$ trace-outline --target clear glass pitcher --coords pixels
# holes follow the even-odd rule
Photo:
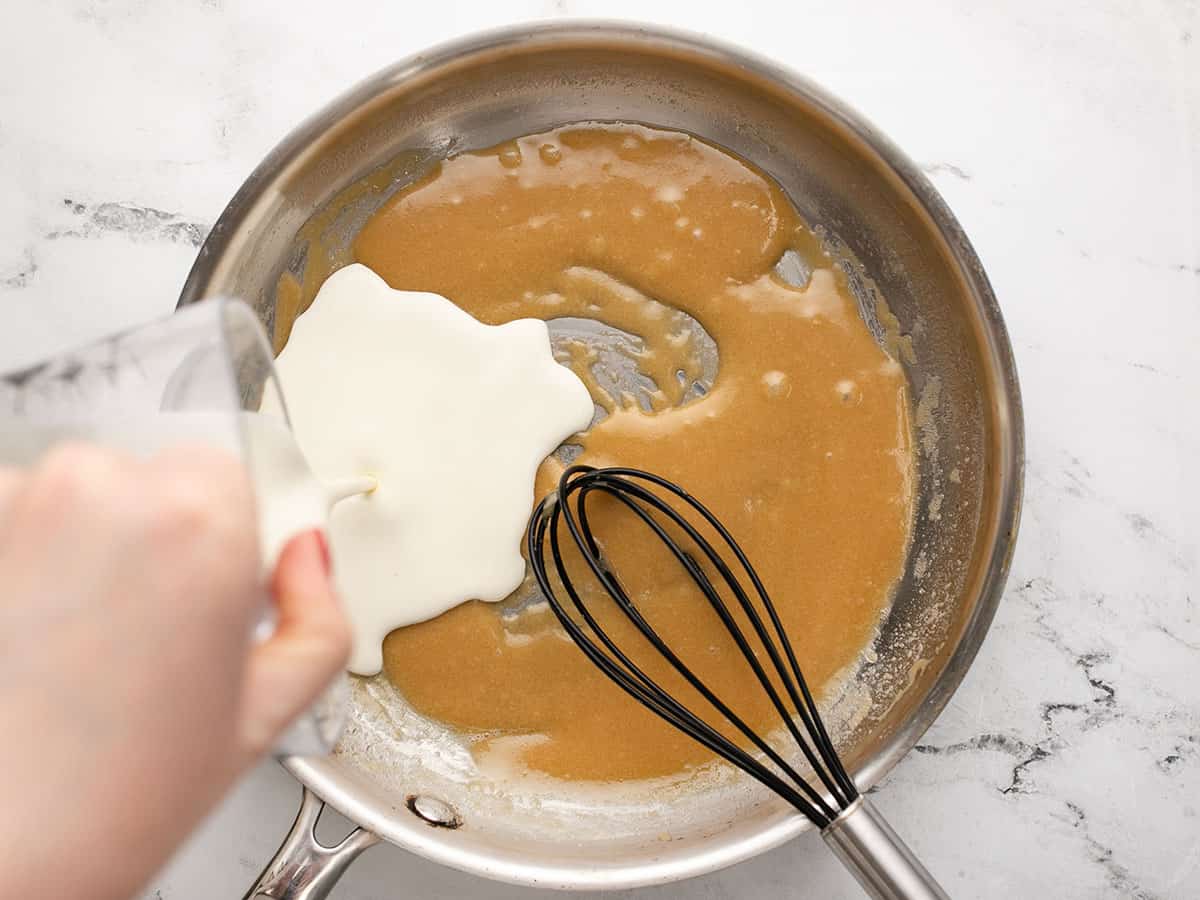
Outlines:
[[[240,301],[216,299],[188,306],[176,314],[0,376],[0,463],[27,466],[61,440],[87,440],[146,456],[170,444],[201,441],[237,453],[253,474],[253,443],[246,434],[244,413],[270,408],[286,427],[286,410],[265,331],[249,307]],[[290,728],[276,748],[277,755],[309,755],[329,752],[340,733],[345,715],[343,675],[315,705]],[[273,607],[264,587],[263,615],[256,636],[261,639],[273,630]]]

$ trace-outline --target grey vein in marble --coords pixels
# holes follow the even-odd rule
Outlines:
[[[1079,654],[1070,649],[1056,630],[1046,623],[1044,616],[1035,617],[1048,643],[1071,658],[1075,666],[1080,669],[1093,692],[1093,698],[1087,703],[1054,700],[1041,703],[1039,709],[1044,735],[1037,741],[1029,741],[1010,735],[989,732],[947,745],[918,744],[914,749],[918,753],[955,755],[966,752],[999,752],[1014,758],[1009,783],[998,790],[1003,795],[1033,793],[1036,789],[1029,780],[1031,767],[1051,758],[1063,745],[1055,718],[1063,713],[1083,713],[1081,729],[1086,730],[1096,727],[1116,714],[1117,692],[1114,686],[1093,672],[1097,666],[1112,661],[1108,651],[1099,650]],[[1049,585],[1039,585],[1039,579],[1030,579],[1017,588],[1017,595],[1026,595],[1040,586],[1049,590]]]
[[[22,255],[19,263],[11,273],[0,276],[0,287],[14,289],[26,287],[38,270],[38,266],[31,249],[26,249]]]
[[[207,224],[189,220],[177,214],[151,207],[121,202],[104,202],[90,204],[65,198],[63,204],[77,219],[66,227],[51,231],[45,236],[51,240],[66,237],[90,238],[107,233],[121,233],[133,239],[149,241],[160,240],[186,244],[198,248],[209,231]]]
[[[1072,817],[1071,826],[1080,832],[1085,842],[1090,859],[1102,868],[1106,875],[1109,886],[1123,896],[1141,900],[1158,900],[1159,895],[1141,887],[1128,869],[1115,860],[1113,849],[1099,841],[1090,833],[1087,816],[1083,809],[1070,801],[1066,801],[1066,806]]]

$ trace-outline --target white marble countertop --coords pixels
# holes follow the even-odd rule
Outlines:
[[[941,719],[882,785],[877,802],[956,897],[1189,898],[1200,895],[1200,441],[1200,113],[1200,9],[1195,0],[1131,2],[821,0],[716,4],[661,0],[555,0],[501,3],[448,0],[431,5],[342,0],[335,4],[276,0],[13,0],[0,35],[0,362],[4,367],[170,310],[205,230],[252,167],[301,117],[373,70],[439,40],[492,25],[568,15],[617,16],[681,25],[757,49],[813,77],[856,107],[925,167],[970,234],[994,282],[1016,349],[1027,415],[1028,473],[1021,538],[1006,596],[977,662]],[[162,900],[241,896],[290,823],[299,789],[281,770],[266,764],[252,774],[146,893]],[[650,898],[857,897],[856,888],[810,835],[756,860],[690,883],[634,893]],[[515,898],[532,893],[452,873],[387,846],[366,853],[334,894],[339,898]]]

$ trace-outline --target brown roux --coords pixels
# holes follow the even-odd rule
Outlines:
[[[688,487],[714,510],[744,546],[773,595],[815,690],[858,657],[874,631],[903,564],[912,512],[911,439],[905,376],[870,335],[840,275],[776,184],[742,161],[689,135],[623,125],[570,127],[453,158],[393,197],[367,224],[354,245],[354,256],[399,289],[439,292],[484,322],[569,316],[597,319],[641,337],[643,346],[626,351],[657,386],[642,406],[631,396],[612,398],[596,383],[593,352],[576,343],[565,357],[609,414],[579,439],[583,462],[646,467]],[[385,674],[417,710],[470,736],[477,755],[568,779],[627,780],[676,773],[710,760],[711,755],[658,720],[605,680],[566,638],[545,604],[523,605],[513,599],[501,604],[471,602],[428,622],[395,631],[384,641]],[[776,725],[733,646],[697,593],[626,518],[599,526],[608,555],[683,657],[726,695],[742,697],[736,709],[761,729]],[[720,367],[711,391],[684,396],[701,368],[698,344],[676,311],[695,317],[717,343]],[[806,287],[788,286],[772,270],[786,250],[795,249],[813,270]],[[552,458],[541,469],[536,496],[550,491],[563,464]],[[403,415],[403,386],[397,386],[396,414]]]

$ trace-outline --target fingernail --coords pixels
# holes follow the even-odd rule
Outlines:
[[[311,533],[319,548],[326,575],[332,574],[332,560],[327,536],[323,530],[319,529],[314,529]]]

